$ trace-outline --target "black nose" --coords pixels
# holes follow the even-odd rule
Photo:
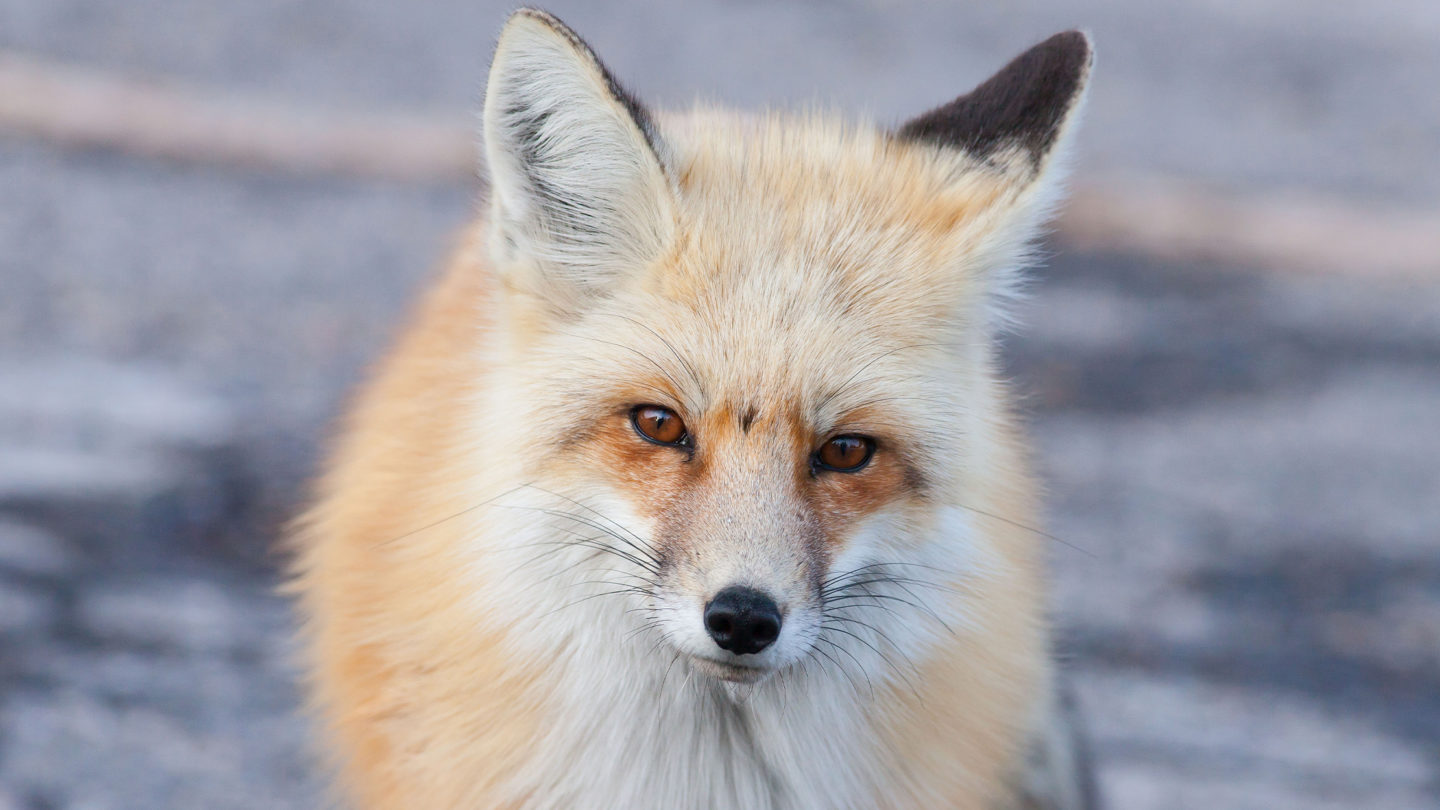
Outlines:
[[[777,604],[768,596],[749,587],[732,586],[721,590],[705,608],[704,621],[708,633],[719,647],[738,655],[758,653],[773,643],[779,635],[782,621]]]

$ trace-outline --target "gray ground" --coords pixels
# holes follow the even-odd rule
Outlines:
[[[169,165],[0,139],[0,772],[0,808],[312,807],[318,801],[287,661],[285,606],[271,594],[274,560],[264,545],[295,500],[327,417],[474,205],[471,187],[288,177]],[[1440,807],[1440,279],[1391,282],[1223,267],[1165,266],[1133,257],[1059,253],[1040,274],[1025,333],[1009,343],[1050,485],[1058,619],[1111,804],[1117,808]],[[1221,187],[1317,189],[1398,201],[1439,195],[1440,5],[1416,0],[1325,11],[1301,2],[1158,4],[1095,1],[986,10],[927,4],[634,4],[611,14],[589,6],[565,14],[643,94],[677,102],[696,91],[746,104],[821,96],[893,118],[954,94],[1025,43],[1072,23],[1091,28],[1103,49],[1081,160],[1113,170],[1162,170]],[[381,4],[246,2],[2,0],[0,46],[85,65],[141,71],[324,106],[457,112],[471,108],[501,11],[492,3]]]

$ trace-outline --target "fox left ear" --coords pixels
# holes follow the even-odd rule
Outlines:
[[[508,283],[539,296],[559,311],[573,311],[588,299],[603,294],[620,278],[651,263],[670,241],[673,223],[671,190],[659,157],[658,136],[647,112],[623,90],[583,40],[551,14],[523,8],[512,15],[501,34],[489,75],[484,112],[484,150],[490,175],[495,237],[491,243]]]
[[[900,139],[956,148],[974,158],[1026,176],[1025,181],[1040,177],[1081,104],[1093,61],[1093,51],[1087,35],[1075,30],[1055,35],[1026,51],[974,90],[907,122],[896,133]]]

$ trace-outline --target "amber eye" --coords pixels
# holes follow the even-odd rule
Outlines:
[[[678,415],[670,409],[654,405],[641,405],[631,409],[631,421],[634,428],[643,438],[659,444],[682,446],[689,444],[689,436],[684,423]]]
[[[830,439],[815,453],[815,464],[824,469],[841,472],[853,472],[862,468],[870,461],[875,449],[875,442],[870,437],[854,435],[842,435]]]

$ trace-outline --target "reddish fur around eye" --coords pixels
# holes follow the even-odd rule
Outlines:
[[[637,432],[650,441],[662,444],[682,444],[688,437],[685,424],[676,413],[667,408],[651,405],[641,405],[631,410],[631,420]]]
[[[867,437],[846,435],[834,437],[825,443],[815,455],[821,466],[832,470],[846,472],[856,471],[868,463],[874,451],[874,442]]]

